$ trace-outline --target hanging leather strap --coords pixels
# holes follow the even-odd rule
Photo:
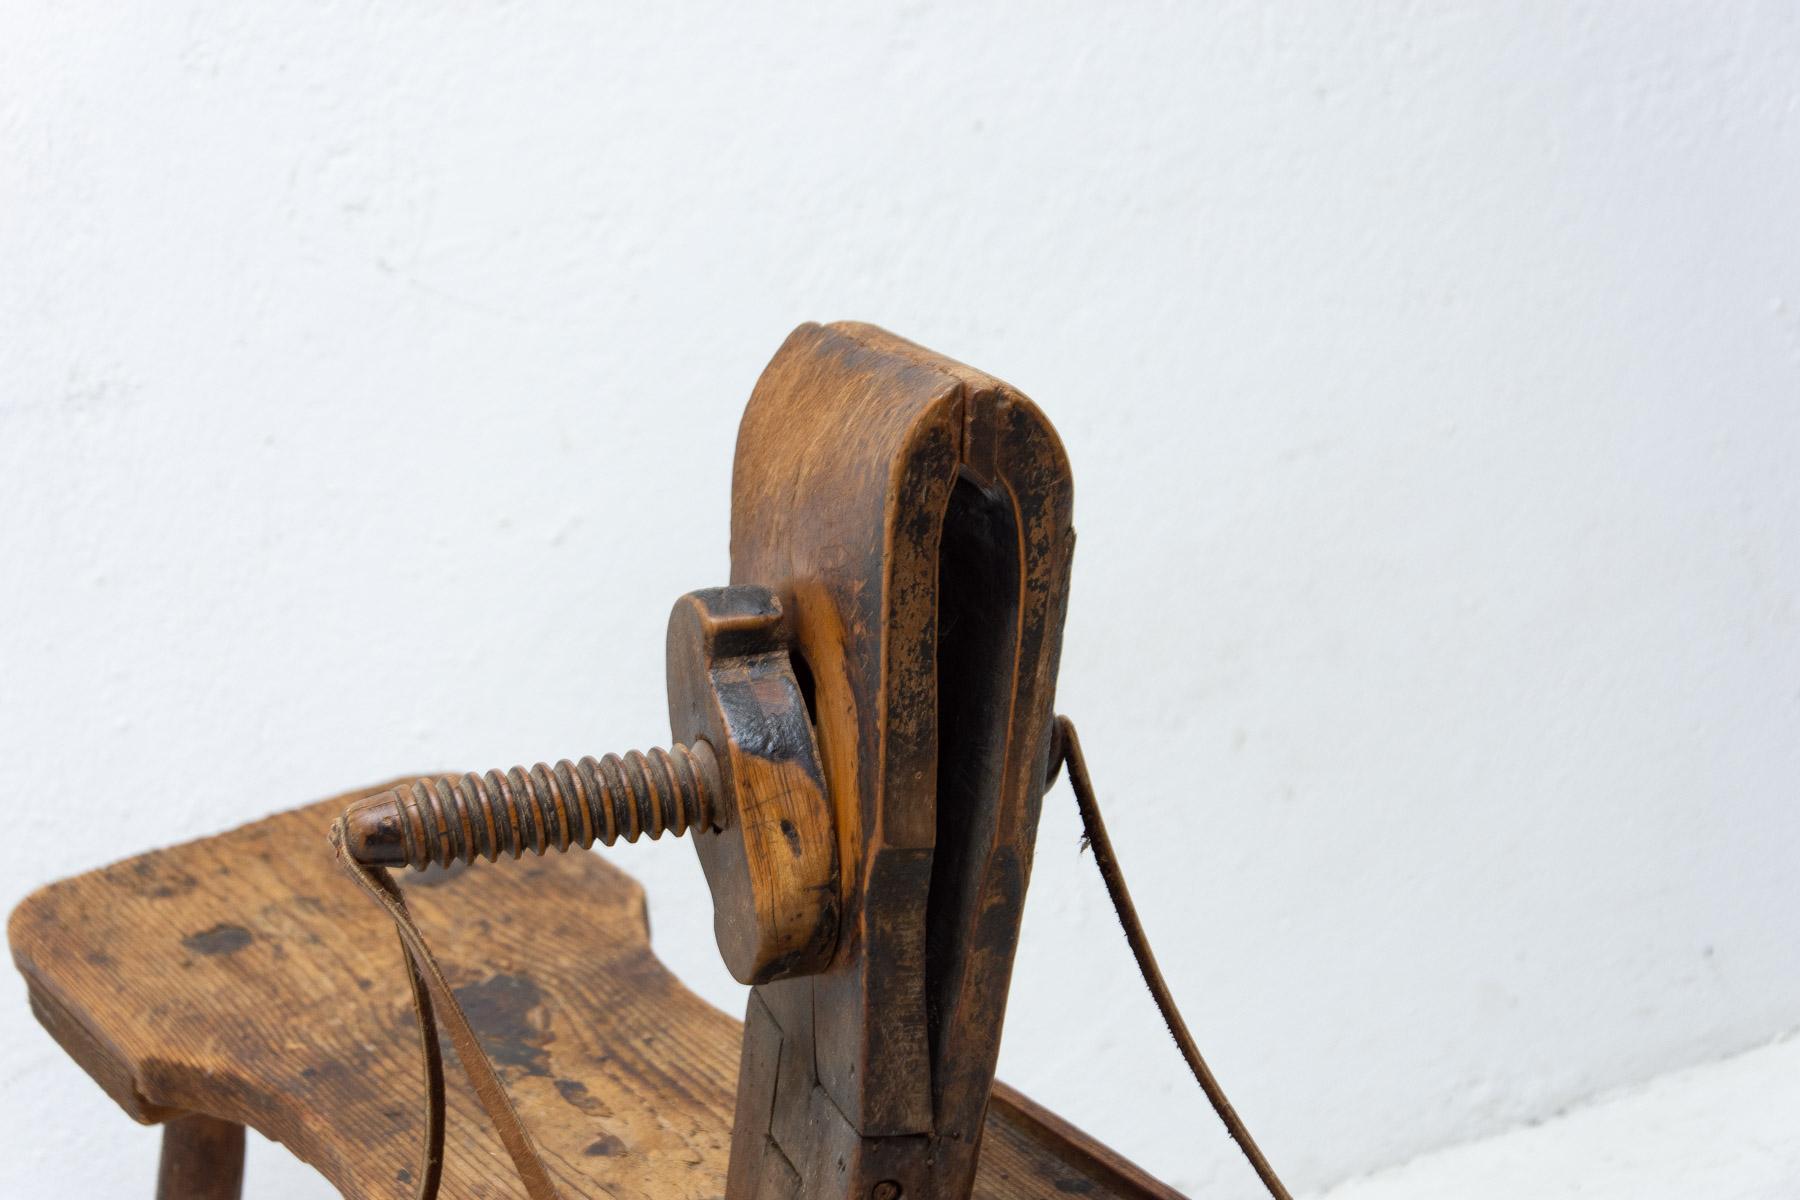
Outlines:
[[[402,894],[385,868],[357,863],[345,850],[346,829],[342,818],[332,827],[331,838],[339,864],[394,922],[407,963],[421,1043],[427,1097],[424,1139],[414,1193],[415,1200],[435,1200],[441,1182],[445,1109],[443,1072],[433,1011],[440,1014],[462,1067],[520,1176],[530,1200],[559,1200],[558,1193],[535,1145],[407,907]]]
[[[1093,849],[1095,861],[1143,978],[1171,1035],[1215,1112],[1271,1196],[1279,1200],[1291,1200],[1290,1194],[1277,1176],[1205,1062],[1159,968],[1127,888],[1101,814],[1074,725],[1067,716],[1056,717],[1061,764],[1065,764],[1083,823],[1085,844]]]
[[[425,1132],[414,1194],[415,1200],[435,1200],[441,1182],[445,1108],[442,1063],[437,1040],[435,1014],[440,1012],[460,1063],[521,1177],[530,1200],[560,1200],[541,1157],[407,907],[402,894],[385,868],[357,863],[345,849],[346,830],[342,818],[332,827],[331,838],[339,864],[393,921],[406,959],[420,1038],[427,1096]],[[1205,1062],[1157,964],[1125,882],[1103,820],[1074,724],[1065,716],[1057,716],[1057,767],[1066,767],[1084,827],[1084,843],[1090,848],[1141,974],[1172,1037],[1209,1102],[1272,1198],[1292,1200]]]

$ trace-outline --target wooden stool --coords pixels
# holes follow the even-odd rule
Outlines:
[[[218,1200],[239,1195],[245,1125],[279,1142],[358,1200],[408,1196],[421,1123],[417,1039],[401,957],[387,919],[345,883],[322,833],[359,792],[280,814],[219,836],[149,853],[39,890],[12,914],[8,935],[35,1014],[68,1053],[137,1121],[166,1124],[159,1196],[171,1200]],[[507,864],[400,876],[408,901],[455,984],[458,996],[567,1195],[617,1200],[711,1200],[724,1194],[742,1026],[686,990],[651,953],[642,888],[596,854],[577,853]],[[1172,1200],[1177,1194],[1017,1093],[996,1084],[974,1192],[985,1200],[1065,1200],[1068,1195]],[[522,1196],[511,1164],[471,1095],[452,1077],[445,1199]]]
[[[415,1020],[392,927],[334,865],[325,830],[361,796],[342,833],[347,854],[368,867],[441,864],[398,880],[459,1001],[561,1195],[631,1200],[1020,1200],[1085,1195],[1170,1200],[1176,1193],[992,1079],[1042,796],[1060,754],[1051,711],[1073,545],[1069,467],[1049,422],[1008,385],[869,326],[803,326],[790,337],[759,381],[741,425],[733,479],[731,587],[694,593],[675,606],[669,645],[671,719],[679,757],[615,763],[516,772],[517,788],[471,776],[418,791],[374,789],[287,812],[224,835],[145,855],[38,891],[12,915],[10,939],[39,1020],[133,1118],[166,1124],[161,1197],[237,1196],[246,1124],[278,1140],[352,1197],[410,1196],[422,1123]],[[620,823],[666,825],[694,833],[714,896],[721,953],[751,991],[746,1028],[688,993],[650,953],[642,890],[599,857],[577,853],[467,869],[467,859],[618,837]],[[512,1162],[466,1088],[450,1090],[444,1197],[521,1195]]]

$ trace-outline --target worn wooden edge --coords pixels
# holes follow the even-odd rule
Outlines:
[[[28,1002],[32,1013],[57,1044],[132,1118],[142,1124],[155,1125],[183,1115],[181,1111],[152,1103],[138,1090],[135,1079],[117,1048],[75,1016],[53,987],[28,972],[23,961],[15,953],[14,961],[27,983]]]
[[[1149,1200],[1189,1200],[1186,1196],[1063,1118],[1001,1081],[994,1080],[990,1103],[1006,1113],[1014,1127],[1038,1144],[1049,1148],[1071,1164],[1103,1177],[1108,1184],[1122,1193],[1135,1193]]]
[[[132,1119],[144,1125],[158,1125],[189,1115],[215,1116],[157,1102],[143,1092],[143,1083],[123,1052],[104,1033],[80,1019],[62,991],[28,956],[19,931],[33,909],[50,902],[50,895],[80,876],[133,861],[159,849],[178,849],[180,845],[148,849],[69,878],[42,885],[26,895],[10,912],[7,923],[8,944],[14,966],[26,982],[28,1004],[35,1018],[64,1052]],[[342,795],[344,804],[428,776],[408,775]],[[268,819],[265,815],[206,837],[221,837]],[[636,899],[648,937],[648,912],[640,885]]]

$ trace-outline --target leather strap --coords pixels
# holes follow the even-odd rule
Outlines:
[[[1179,1050],[1216,1113],[1271,1196],[1279,1200],[1292,1199],[1206,1064],[1159,968],[1127,887],[1102,818],[1074,725],[1067,716],[1056,717],[1061,762],[1066,765],[1071,786],[1078,804],[1084,828],[1084,845],[1091,847],[1105,886],[1143,978]]]
[[[559,1195],[535,1145],[407,907],[402,894],[385,868],[357,863],[345,849],[346,829],[342,818],[332,828],[331,837],[338,863],[394,922],[407,961],[424,1062],[427,1099],[424,1141],[414,1194],[415,1200],[435,1200],[441,1182],[445,1109],[443,1073],[434,1017],[434,1002],[469,1081],[519,1173],[530,1200],[559,1200]]]
[[[346,825],[340,817],[330,835],[339,864],[393,921],[406,958],[421,1044],[427,1095],[425,1130],[414,1200],[435,1200],[441,1182],[445,1109],[443,1075],[433,1010],[441,1012],[459,1061],[520,1175],[530,1200],[560,1200],[541,1157],[406,905],[402,893],[384,868],[358,863],[345,849]],[[1125,882],[1104,823],[1073,721],[1058,715],[1056,767],[1066,767],[1084,827],[1084,845],[1090,848],[1141,974],[1172,1037],[1209,1102],[1271,1196],[1278,1200],[1292,1200],[1205,1062],[1159,968]]]

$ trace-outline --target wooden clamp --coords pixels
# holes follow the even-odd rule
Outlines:
[[[796,329],[761,376],[741,424],[732,483],[731,582],[770,588],[785,610],[795,668],[808,701],[835,825],[841,928],[832,958],[815,973],[758,984],[749,998],[728,1181],[727,1200],[787,1200],[791,1197],[961,1200],[969,1194],[993,1075],[1052,742],[1052,707],[1073,545],[1070,472],[1056,432],[1028,400],[1001,382],[868,325],[840,324]]]
[[[39,1020],[132,1117],[167,1124],[161,1187],[226,1200],[238,1193],[245,1125],[281,1142],[351,1197],[528,1195],[646,1200],[677,1196],[754,1200],[1180,1200],[1176,1193],[993,1078],[1043,790],[1064,759],[1096,858],[1147,982],[1202,1087],[1275,1196],[1285,1196],[1186,1035],[1119,879],[1071,726],[1051,716],[1073,544],[1070,474],[1056,435],[1034,406],[1002,383],[869,326],[802,326],[760,377],[740,427],[733,482],[730,584],[682,597],[668,622],[668,697],[674,745],[479,775],[417,777],[328,799],[49,885],[12,913],[8,936]],[[642,889],[603,858],[546,851],[685,833],[697,839],[724,961],[751,989],[743,1027],[683,988],[651,953]],[[447,1079],[432,1025],[441,1016],[471,1087]],[[531,853],[509,869],[463,871],[463,865]],[[411,969],[396,973],[395,929]]]

